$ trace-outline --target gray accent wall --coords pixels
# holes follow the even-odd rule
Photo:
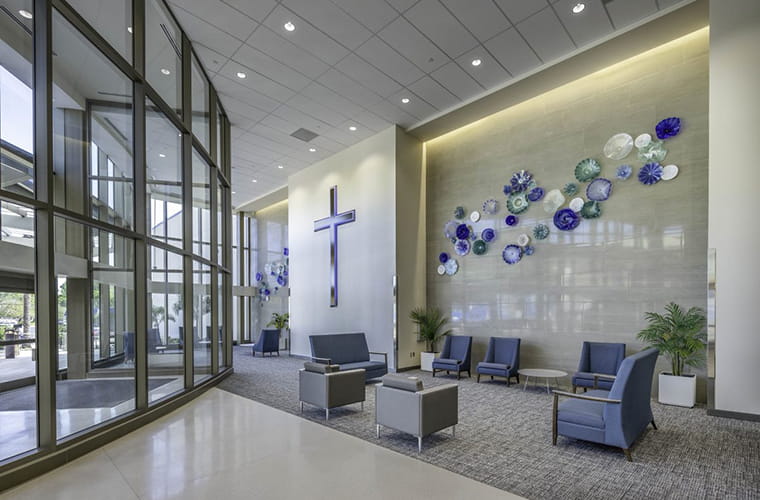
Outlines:
[[[708,193],[708,31],[704,29],[513,106],[426,143],[427,193],[427,245],[426,264],[428,305],[441,307],[452,319],[455,335],[474,335],[473,364],[482,359],[489,336],[522,337],[521,367],[559,368],[572,373],[577,366],[582,340],[626,342],[629,354],[641,348],[635,335],[644,325],[645,311],[659,311],[671,300],[686,306],[706,307],[706,276]],[[630,162],[635,172],[626,182],[615,181],[611,198],[602,204],[602,217],[583,221],[574,232],[559,232],[539,201],[519,216],[521,224],[511,229],[503,222],[507,213],[502,186],[520,169],[528,170],[546,191],[574,181],[574,165],[588,156],[601,161],[603,177],[614,179],[616,166]],[[681,174],[673,180],[645,187],[635,178],[641,163],[633,152],[622,161],[608,160],[601,150],[611,135],[624,131],[635,137],[643,131],[655,135],[654,126],[660,119],[677,115],[684,121],[681,134],[665,143],[669,152],[663,164],[675,163]],[[468,215],[490,197],[499,201],[499,211],[473,225],[477,231],[492,226],[498,234],[485,255],[458,257],[459,271],[455,276],[439,276],[436,271],[440,251],[454,253],[442,230],[457,205],[464,206]],[[523,232],[530,235],[536,223],[545,223],[552,229],[548,240],[532,242],[537,251],[513,266],[504,263],[500,252]],[[662,357],[658,369],[668,369]]]

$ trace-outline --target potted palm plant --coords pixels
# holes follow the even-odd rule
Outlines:
[[[426,350],[421,353],[421,369],[427,371],[432,371],[432,363],[434,359],[439,353],[436,349],[438,341],[443,337],[450,334],[451,330],[442,331],[449,320],[438,308],[414,308],[410,314],[410,319],[419,327],[419,336],[420,340],[424,340],[426,344]]]
[[[273,311],[271,320],[266,326],[275,328],[280,330],[280,337],[282,337],[283,330],[289,330],[289,313],[281,314]],[[285,349],[289,351],[289,339],[285,339]]]
[[[693,407],[696,399],[696,374],[684,374],[685,366],[698,367],[704,362],[705,356],[706,333],[705,331],[706,317],[703,309],[695,307],[686,310],[672,302],[665,306],[665,314],[646,312],[648,326],[637,334],[638,339],[656,348],[670,359],[672,371],[659,373],[659,394],[658,399],[659,403],[689,407]]]

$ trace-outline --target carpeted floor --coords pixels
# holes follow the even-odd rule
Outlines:
[[[415,437],[383,428],[379,441],[375,436],[374,413],[375,390],[373,385],[366,385],[367,397],[363,413],[358,404],[332,410],[329,421],[324,421],[324,411],[306,406],[303,417],[504,490],[532,499],[603,499],[626,498],[644,499],[687,498],[760,499],[760,423],[707,416],[704,408],[685,409],[652,403],[654,416],[660,430],[649,430],[633,445],[633,463],[626,462],[621,450],[560,437],[557,446],[551,446],[551,397],[537,388],[506,387],[504,381],[475,383],[473,378],[459,381],[459,422],[455,439],[448,429],[423,439],[423,453],[417,453]],[[299,414],[297,372],[304,360],[288,357],[252,358],[250,348],[235,347],[234,373],[221,383],[220,388],[294,414]],[[432,377],[428,372],[414,371],[406,374],[422,377],[425,387],[456,381],[456,377]]]

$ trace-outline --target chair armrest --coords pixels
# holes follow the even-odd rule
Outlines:
[[[555,401],[558,399],[558,396],[564,396],[573,398],[593,401],[607,403],[611,403],[620,404],[621,400],[614,399],[608,398],[604,398],[596,396],[592,396],[584,394],[575,394],[570,392],[555,390],[553,390]]]
[[[311,358],[313,362],[317,362],[318,363],[331,365],[333,361],[329,358],[324,358],[316,357],[312,356]]]
[[[371,352],[370,350],[369,354],[371,355],[373,354],[378,355],[382,355],[384,358],[385,363],[387,366],[387,356],[388,356],[386,352]]]
[[[419,421],[420,431],[419,435],[424,436],[436,431],[444,429],[458,423],[458,384],[446,384],[425,389],[416,393],[420,400],[420,419]]]
[[[605,374],[599,373],[593,373],[594,380],[593,383],[593,389],[597,389],[598,387],[598,381],[600,378],[603,379],[614,380],[616,379],[616,375]]]

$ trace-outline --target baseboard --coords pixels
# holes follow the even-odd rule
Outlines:
[[[707,414],[711,416],[751,421],[760,422],[760,415],[740,412],[736,412],[724,410],[708,409]]]
[[[396,371],[398,373],[407,371],[416,370],[420,369],[422,367],[419,365],[415,365],[413,366],[405,367],[401,368],[397,368]]]

